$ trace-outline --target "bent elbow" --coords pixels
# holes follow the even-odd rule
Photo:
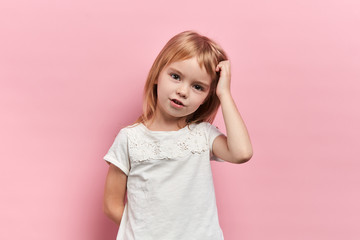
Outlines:
[[[245,154],[240,157],[237,158],[235,162],[235,163],[240,164],[248,162],[251,158],[252,158],[253,154],[254,153],[250,152],[246,154]]]
[[[120,224],[124,209],[125,205],[122,203],[118,203],[114,204],[114,202],[108,201],[104,201],[103,208],[103,210],[104,214],[118,225]]]
[[[103,205],[103,211],[106,216],[110,218],[114,218],[113,217],[116,212],[117,207],[118,206],[114,205],[114,202],[109,200],[104,200]]]
[[[108,204],[105,200],[103,203],[103,212],[107,217],[111,218],[112,214],[111,208],[109,204],[109,202]]]

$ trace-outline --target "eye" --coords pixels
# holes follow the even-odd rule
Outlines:
[[[200,85],[194,85],[194,88],[199,91],[203,91],[205,89]]]
[[[177,74],[171,73],[170,75],[173,79],[178,80],[180,80],[180,76]]]

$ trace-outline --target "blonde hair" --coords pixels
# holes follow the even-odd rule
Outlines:
[[[149,72],[144,89],[143,110],[143,114],[137,119],[137,123],[150,121],[154,117],[157,101],[157,87],[156,83],[160,73],[166,67],[173,62],[182,61],[196,56],[200,67],[205,67],[206,71],[210,75],[212,80],[209,93],[205,101],[195,112],[188,116],[186,120],[187,124],[204,122],[204,121],[212,123],[215,117],[220,104],[219,99],[216,94],[216,88],[219,78],[219,74],[215,71],[216,67],[219,62],[228,59],[223,49],[212,40],[193,31],[185,31],[176,35],[170,39],[161,51],[155,60]]]

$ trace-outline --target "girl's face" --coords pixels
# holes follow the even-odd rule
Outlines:
[[[200,68],[197,60],[195,57],[186,60],[172,63],[162,70],[162,71],[159,75],[157,82],[157,96],[158,94],[156,113],[168,120],[172,119],[179,120],[179,118],[183,118],[195,112],[204,101],[209,93],[211,82],[211,78],[204,68]]]

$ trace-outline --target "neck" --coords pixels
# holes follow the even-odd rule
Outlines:
[[[144,123],[144,124],[149,130],[158,131],[175,131],[185,127],[187,125],[185,116],[184,118],[165,118],[158,115],[160,114],[155,114],[150,120]]]

